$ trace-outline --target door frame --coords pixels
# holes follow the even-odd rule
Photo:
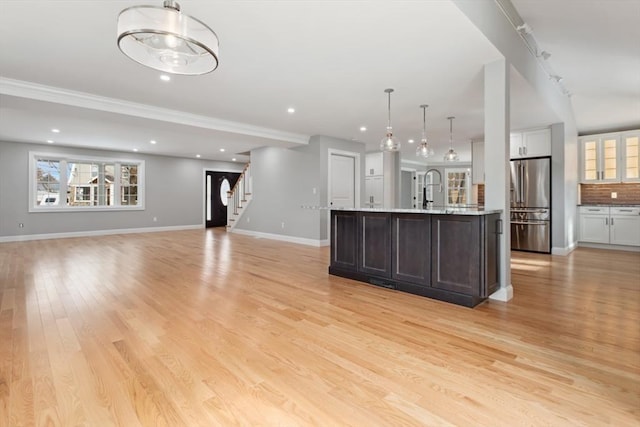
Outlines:
[[[327,204],[330,208],[329,204],[332,196],[331,192],[332,174],[332,156],[337,155],[354,158],[354,208],[360,208],[361,202],[361,179],[360,175],[361,171],[360,158],[360,153],[328,148],[328,166],[327,189]]]
[[[401,167],[401,172],[411,172],[411,176],[412,180],[411,184],[411,190],[410,195],[413,207],[414,208],[418,207],[417,206],[417,196],[416,192],[417,180],[417,168]],[[402,197],[402,185],[400,191],[401,192],[401,196],[399,197]],[[401,181],[402,183],[402,179],[401,177]]]
[[[242,173],[243,170],[247,162],[245,163],[238,163],[239,169],[235,170],[228,168],[223,169],[221,168],[204,167],[202,170],[202,174],[200,182],[201,188],[201,197],[200,199],[202,203],[201,209],[202,215],[202,220],[201,224],[202,228],[206,229],[206,208],[205,201],[207,196],[206,191],[206,175],[207,171],[211,172],[232,173]]]
[[[359,209],[361,206],[361,200],[362,196],[361,191],[361,154],[358,152],[354,152],[336,149],[332,148],[328,148],[327,153],[327,197],[326,201],[327,211],[327,236],[330,236],[330,231],[331,225],[330,214],[331,208],[330,203],[332,195],[331,191],[332,177],[332,155],[338,155],[348,157],[352,157],[354,160],[354,208]]]

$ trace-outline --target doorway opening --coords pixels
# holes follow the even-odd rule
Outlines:
[[[233,188],[241,174],[233,172],[227,172],[205,171],[205,228],[216,227],[227,226],[227,192]]]

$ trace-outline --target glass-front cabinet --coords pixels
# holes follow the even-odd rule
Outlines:
[[[469,203],[470,183],[470,170],[465,168],[458,168],[454,169],[445,169],[445,205],[454,207],[459,206],[464,206]]]
[[[633,131],[629,132],[623,132],[621,135],[621,147],[623,162],[621,171],[622,175],[621,178],[623,182],[629,182],[640,181],[640,131]]]
[[[585,183],[594,182],[615,182],[620,181],[619,150],[619,143],[620,139],[618,134],[608,134],[606,135],[595,135],[580,138],[581,168],[581,182]]]
[[[579,137],[580,155],[580,182],[585,183],[618,182],[640,182],[640,130],[628,131]]]

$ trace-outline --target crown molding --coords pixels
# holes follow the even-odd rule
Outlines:
[[[309,135],[294,133],[263,127],[194,114],[106,97],[18,80],[0,77],[0,94],[96,110],[179,124],[213,130],[305,145],[307,145],[310,137]]]

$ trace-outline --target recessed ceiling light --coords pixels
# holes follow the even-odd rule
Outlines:
[[[224,148],[220,148],[219,152],[220,151],[221,152],[225,152],[225,149]]]
[[[409,139],[408,142],[409,143],[413,143],[416,142],[412,139]]]
[[[233,160],[235,163],[236,159],[237,158],[232,158],[232,162]]]
[[[166,82],[171,80],[171,77],[167,75],[163,74],[164,75],[160,75],[160,78],[161,80]]]
[[[45,141],[50,144],[54,143],[54,141],[49,139],[50,140]]]
[[[295,108],[289,107],[287,110],[287,112],[291,114],[295,113]]]
[[[360,129],[361,132],[364,132],[368,129],[364,126],[361,126]]]
[[[60,130],[55,128],[54,128],[50,130],[54,133],[60,133]]]
[[[151,145],[152,144],[156,144],[158,142],[155,140],[150,140]]]
[[[201,158],[201,155],[199,154],[196,155],[197,158]]]
[[[133,148],[134,153],[135,152],[138,152],[138,149],[137,148]]]

